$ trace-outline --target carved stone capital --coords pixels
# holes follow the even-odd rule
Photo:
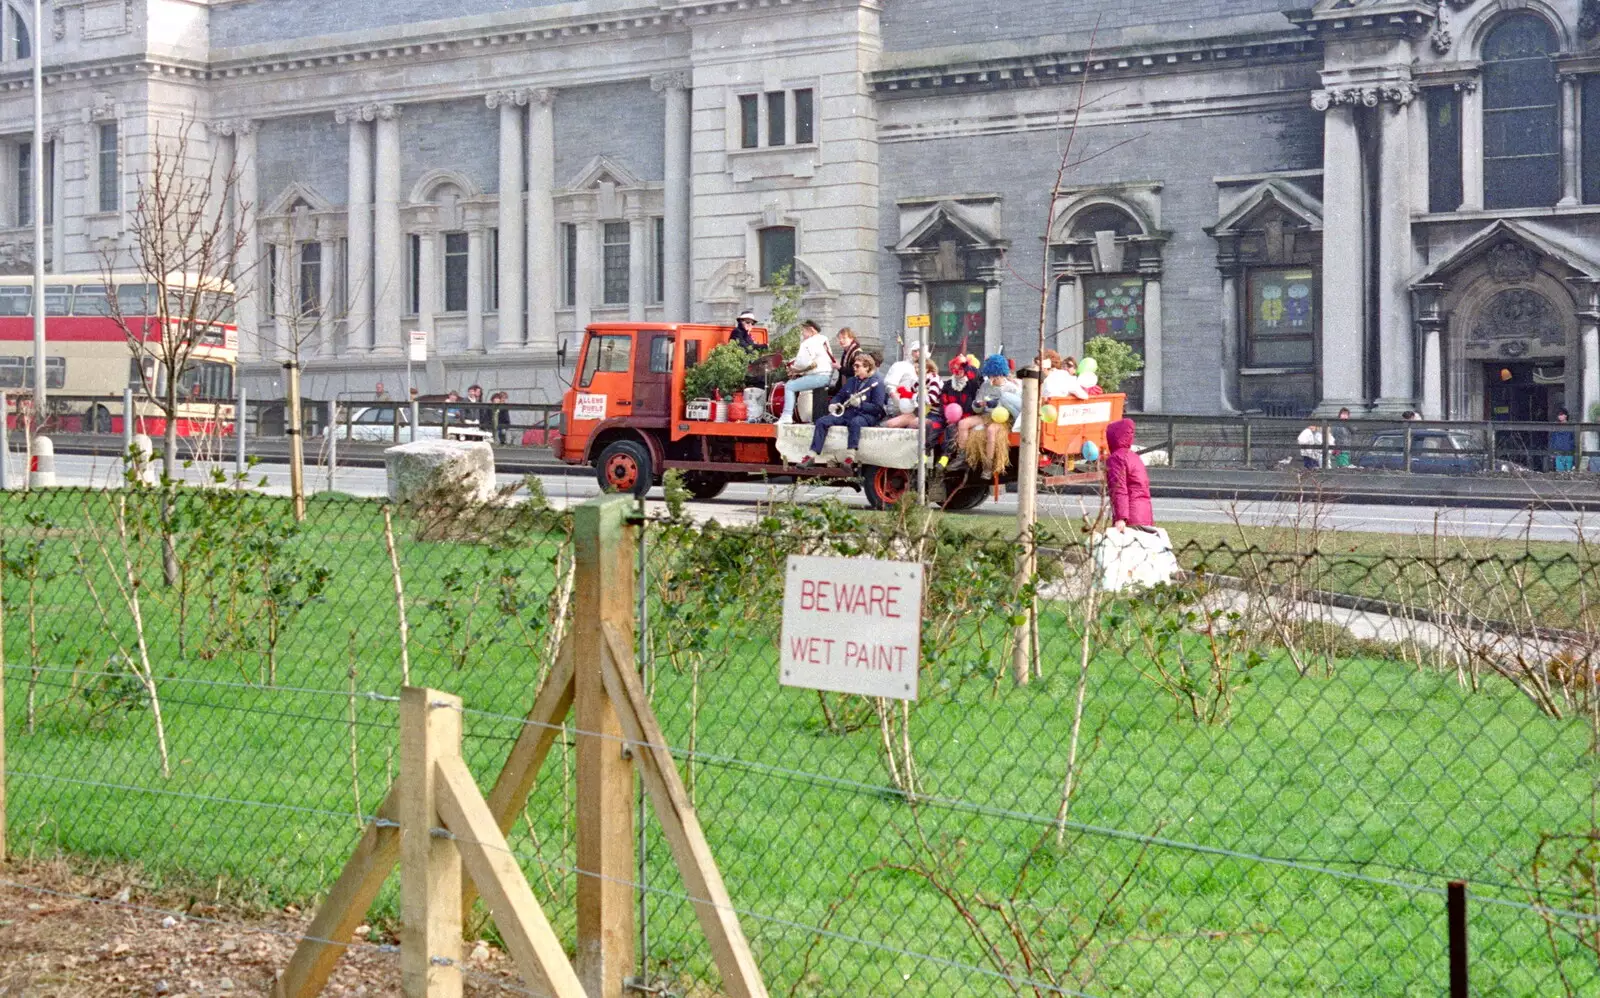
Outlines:
[[[485,95],[486,106],[491,109],[502,107],[511,107],[527,105],[529,98],[529,92],[525,89],[509,89],[492,91]]]
[[[112,95],[105,93],[96,93],[84,113],[84,121],[89,122],[98,122],[115,120],[116,115],[116,101]]]
[[[401,111],[401,106],[393,103],[374,104],[374,117],[378,120],[389,121],[396,120],[400,117]]]
[[[1413,82],[1405,81],[1359,86],[1336,87],[1314,92],[1311,98],[1311,105],[1315,110],[1326,111],[1333,107],[1344,105],[1357,105],[1371,108],[1384,104],[1392,105],[1395,110],[1402,109],[1418,97],[1419,90]]]
[[[220,119],[212,123],[212,129],[216,134],[224,136],[240,136],[254,133],[258,127],[258,122],[252,119]]]
[[[556,98],[557,92],[555,88],[533,88],[526,91],[528,104],[535,107],[546,108],[552,107]]]
[[[692,74],[686,70],[676,70],[653,75],[650,79],[651,88],[656,92],[664,92],[670,90],[687,90],[691,88],[692,82]]]
[[[398,105],[390,104],[368,103],[335,109],[335,121],[340,124],[381,120],[393,120],[399,117],[400,109]]]

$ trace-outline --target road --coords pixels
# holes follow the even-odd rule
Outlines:
[[[1530,514],[1526,511],[1405,505],[1327,504],[1316,510],[1322,529],[1428,535],[1437,529],[1446,537],[1509,538],[1570,542],[1600,533],[1600,515],[1548,510]],[[1288,503],[1159,498],[1153,503],[1158,522],[1231,524],[1235,515],[1249,526],[1290,526],[1311,514]],[[832,496],[852,506],[866,506],[859,493],[849,489],[780,485],[734,484],[716,501],[690,503],[695,518],[739,522],[755,519],[761,505],[777,501],[815,501]],[[58,454],[56,461],[59,485],[105,487],[121,482],[120,464],[112,458]],[[559,505],[580,502],[596,495],[599,489],[591,473],[537,475],[551,501]],[[355,467],[340,469],[335,480],[339,491],[362,496],[385,495],[386,481],[383,469]],[[1041,517],[1078,520],[1092,499],[1073,495],[1041,496]],[[285,464],[260,464],[251,475],[252,484],[265,479],[264,492],[288,495],[288,470]],[[1015,496],[1005,494],[999,502],[986,503],[977,514],[1004,518],[1015,514]],[[317,492],[328,487],[326,468],[307,467],[308,488]],[[183,478],[197,483],[211,480],[206,468],[193,467],[183,470]],[[503,485],[521,481],[521,475],[500,475]]]

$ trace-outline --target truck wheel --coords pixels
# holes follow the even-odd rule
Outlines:
[[[653,485],[653,472],[649,452],[642,444],[632,440],[620,440],[608,445],[602,452],[596,464],[597,475],[602,491],[628,493],[643,498]]]
[[[684,484],[689,493],[697,500],[710,500],[720,496],[729,482],[726,476],[710,472],[689,472],[684,479]]]
[[[984,485],[963,485],[950,492],[942,508],[948,512],[967,511],[978,507],[987,499],[989,491]]]
[[[870,466],[863,466],[862,471],[863,492],[871,508],[881,510],[893,505],[913,487],[910,470]]]

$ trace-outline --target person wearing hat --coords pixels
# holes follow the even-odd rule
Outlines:
[[[760,348],[754,341],[751,331],[757,324],[757,317],[752,310],[746,309],[737,316],[735,325],[729,336],[729,342],[736,343],[749,350],[757,352]]]
[[[1009,430],[1021,413],[1022,393],[1020,384],[1011,374],[1010,362],[1001,352],[987,357],[979,371],[982,381],[973,403],[974,416],[962,420],[958,428],[967,462],[972,468],[982,467],[986,476],[1004,474],[1009,466]],[[983,432],[977,435],[970,431],[983,425]],[[1006,415],[995,417],[997,411],[1003,411]]]

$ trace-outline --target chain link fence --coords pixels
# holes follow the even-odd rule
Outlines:
[[[967,521],[932,521],[911,510],[866,515],[828,504],[779,506],[754,526],[695,525],[670,514],[641,529],[639,663],[653,703],[771,994],[1090,995],[1442,994],[1448,977],[1446,884],[1468,882],[1473,994],[1584,995],[1600,989],[1597,642],[1596,559],[1584,543],[1552,555],[1419,541],[1407,554],[1352,551],[1334,534],[1287,533],[1262,546],[1214,543],[1180,550],[1181,579],[1140,595],[1101,593],[1080,526],[1058,522],[1039,535],[1039,576],[1017,588],[1018,543]],[[333,880],[398,768],[397,693],[406,680],[464,697],[464,754],[481,787],[492,784],[573,617],[571,520],[537,501],[484,509],[441,494],[402,507],[324,498],[297,525],[284,501],[224,489],[183,491],[165,512],[160,492],[53,492],[3,496],[7,812],[12,852],[136,863],[151,879],[210,885],[270,906],[312,905]],[[919,700],[905,703],[787,688],[777,681],[784,563],[792,553],[915,560],[927,566]],[[642,807],[638,873],[640,987],[683,996],[718,994],[718,976],[668,847]],[[575,936],[574,722],[568,718],[509,842],[560,937]],[[1037,635],[1019,684],[1012,643],[1036,607]],[[374,911],[374,946],[399,913],[392,881]]]

